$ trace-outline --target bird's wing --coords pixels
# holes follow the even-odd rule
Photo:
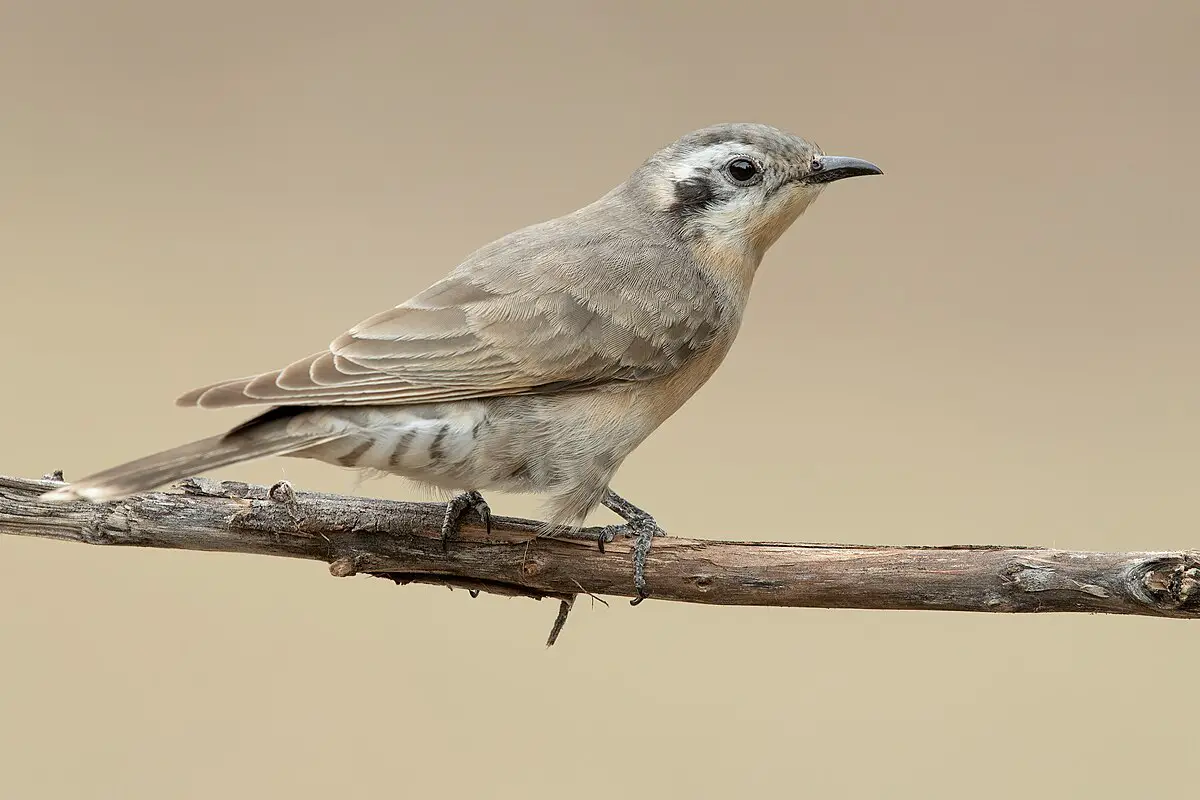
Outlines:
[[[323,350],[278,370],[198,388],[177,400],[179,405],[209,407],[252,405],[397,405],[565,390],[614,382],[647,380],[670,373],[709,344],[723,323],[725,303],[698,271],[687,266],[676,251],[662,250],[633,239],[585,236],[572,246],[500,241],[476,254],[446,278],[405,303],[362,321]]]

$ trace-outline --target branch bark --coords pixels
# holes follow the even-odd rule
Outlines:
[[[242,553],[325,561],[334,576],[375,575],[401,583],[422,582],[508,595],[560,599],[560,609],[548,645],[554,642],[577,593],[634,596],[629,545],[619,539],[601,551],[593,541],[536,537],[536,522],[495,516],[490,536],[469,516],[459,536],[444,553],[439,538],[444,506],[292,491],[285,483],[270,487],[189,478],[176,491],[149,493],[104,505],[43,503],[37,497],[58,483],[0,476],[0,533],[96,544]],[[726,605],[1001,612],[1091,612],[1200,619],[1200,551],[1106,553],[1003,546],[875,546],[698,540],[671,536],[656,540],[646,565],[652,599]]]

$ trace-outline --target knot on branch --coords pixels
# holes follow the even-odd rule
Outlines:
[[[1188,552],[1177,555],[1154,558],[1135,566],[1130,583],[1132,588],[1144,602],[1163,609],[1181,611],[1200,609],[1200,553]]]
[[[133,533],[133,524],[127,503],[123,501],[115,501],[92,506],[79,530],[80,540],[88,544],[107,545],[118,542]]]
[[[332,576],[337,577],[350,577],[358,574],[359,562],[359,558],[354,555],[347,555],[336,559],[330,563],[329,570]]]
[[[219,481],[198,477],[183,479],[174,485],[186,495],[200,497],[206,497],[230,499],[245,499],[251,497],[254,487],[246,483],[237,481]]]
[[[1027,594],[1057,591],[1080,594],[1099,599],[1107,599],[1113,596],[1112,591],[1099,583],[1082,581],[1075,576],[1065,572],[1054,561],[1041,561],[1030,559],[1021,559],[1014,562],[1000,573],[1000,579],[1008,587]]]

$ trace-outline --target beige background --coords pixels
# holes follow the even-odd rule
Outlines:
[[[1200,6],[1193,2],[909,3],[470,2],[5,2],[0,7],[0,244],[5,389],[0,472],[34,477],[56,466],[75,476],[231,425],[241,414],[176,410],[173,397],[201,383],[276,366],[325,344],[345,327],[422,289],[474,248],[514,228],[582,206],[624,178],[652,149],[695,127],[736,118],[770,122],[815,139],[828,151],[876,160],[887,175],[835,185],[767,257],[740,340],[716,379],[627,462],[615,486],[656,513],[667,529],[696,536],[903,543],[1004,542],[1100,549],[1196,548],[1200,470],[1200,273],[1197,256]],[[838,796],[1111,797],[1171,785],[1195,756],[1194,709],[1200,626],[1156,619],[701,608],[655,602],[578,608],[557,648],[543,649],[552,605],[329,577],[319,564],[193,553],[120,551],[0,538],[0,779],[5,797],[743,797],[838,792]],[[338,491],[354,490],[353,472],[276,459],[219,474]],[[492,497],[499,513],[531,513],[531,499]],[[359,491],[411,498],[402,482],[381,480]]]

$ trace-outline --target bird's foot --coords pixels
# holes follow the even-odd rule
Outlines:
[[[473,490],[456,495],[447,504],[441,531],[441,541],[443,552],[448,552],[449,541],[458,534],[463,516],[469,511],[473,510],[479,517],[489,536],[491,532],[491,514],[490,507],[479,492]]]
[[[651,515],[618,495],[610,489],[601,503],[626,520],[625,525],[611,525],[598,529],[597,542],[602,551],[605,542],[611,542],[618,536],[628,536],[634,539],[632,547],[634,580],[636,595],[630,604],[636,606],[649,596],[645,574],[646,561],[651,549],[654,537],[667,535]]]

